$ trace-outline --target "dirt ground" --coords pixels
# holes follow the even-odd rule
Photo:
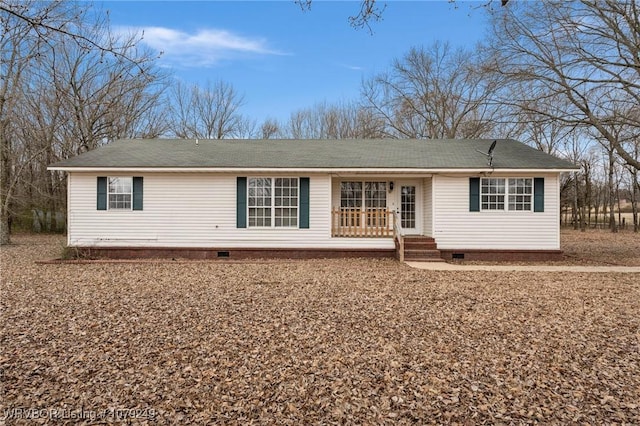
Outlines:
[[[17,236],[14,245],[1,248],[2,272],[0,362],[2,424],[31,424],[27,417],[89,424],[130,420],[135,424],[552,424],[640,424],[640,274],[421,271],[391,260],[318,260],[289,262],[228,264],[215,262],[177,263],[38,265],[33,261],[58,257],[64,241],[59,237]],[[589,244],[598,259],[636,262],[639,254],[601,244],[599,234]],[[566,250],[584,254],[578,233],[562,235]],[[631,238],[620,246],[637,248]]]

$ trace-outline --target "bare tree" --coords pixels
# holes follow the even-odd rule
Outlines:
[[[640,14],[636,0],[581,0],[577,1],[515,2],[493,14],[490,48],[494,58],[493,70],[516,84],[528,83],[531,88],[522,99],[515,100],[504,97],[500,100],[505,104],[526,104],[535,114],[572,125],[592,128],[599,135],[598,140],[612,150],[634,169],[640,168],[640,160],[632,154],[630,141],[640,137],[640,123],[637,112],[640,101],[640,38],[637,33]],[[553,106],[561,97],[567,107],[559,110]],[[626,135],[626,139],[620,139],[619,135]]]
[[[150,128],[151,123],[159,123],[150,115],[155,111],[162,88],[162,77],[155,67],[155,56],[136,48],[136,35],[125,39],[112,36],[108,23],[100,12],[88,19],[90,6],[69,2],[1,2],[0,7],[0,22],[3,28],[0,44],[2,59],[2,81],[0,88],[0,145],[2,149],[1,244],[9,242],[10,223],[16,211],[38,203],[55,211],[64,202],[65,182],[62,175],[47,173],[46,166],[55,161],[94,147],[111,139],[128,135],[158,134],[162,128]]]
[[[391,137],[410,138],[438,138],[479,137],[491,133],[497,107],[489,101],[499,88],[499,79],[483,73],[482,58],[474,52],[462,49],[455,50],[446,43],[436,42],[428,48],[413,48],[403,57],[394,61],[390,71],[371,78],[363,83],[362,94],[365,106],[378,118],[385,122],[387,135]]]
[[[372,33],[373,31],[371,25],[372,22],[378,22],[382,20],[384,12],[387,6],[383,1],[382,3],[378,0],[360,0],[358,12],[355,14],[348,17],[348,20],[351,26],[357,29],[367,28]],[[314,0],[295,0],[295,3],[299,5],[304,12],[310,10]],[[480,5],[488,8],[492,6],[494,2],[497,4],[498,0],[486,0]],[[510,0],[500,0],[501,6],[506,6]],[[447,0],[451,3],[455,3],[456,0]]]
[[[135,62],[118,58],[105,58],[93,51],[87,51],[73,43],[63,41],[57,44],[55,56],[50,57],[49,69],[57,70],[50,77],[51,86],[56,89],[49,94],[56,98],[52,101],[66,118],[59,130],[62,140],[73,141],[73,148],[77,153],[93,149],[106,142],[125,137],[148,136],[154,137],[163,133],[167,126],[157,120],[161,106],[160,98],[166,86],[167,78],[156,66],[153,55],[132,47],[126,53],[129,58],[136,58]],[[70,155],[67,151],[62,155]]]
[[[279,122],[275,119],[271,118],[267,118],[262,124],[260,128],[260,133],[261,139],[266,140],[278,135],[281,131],[281,126]]]
[[[303,108],[292,113],[284,131],[287,136],[296,139],[369,139],[382,137],[384,124],[366,109],[354,102],[347,102],[331,104],[325,102],[316,104],[309,108]]]
[[[205,86],[201,87],[197,85],[186,85],[180,81],[175,84],[171,96],[171,104],[173,119],[171,130],[179,138],[223,139],[233,137],[237,137],[246,132],[246,127],[247,122],[240,112],[240,108],[243,104],[243,97],[234,88],[231,84],[221,81],[207,82]]]
[[[367,28],[372,33],[371,22],[381,21],[383,13],[386,8],[386,4],[382,4],[381,6],[378,0],[360,0],[359,9],[357,13],[348,17],[348,20],[351,26],[357,29]],[[303,11],[310,11],[314,0],[295,0],[295,3],[299,5]]]

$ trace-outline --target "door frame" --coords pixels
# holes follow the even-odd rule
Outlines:
[[[392,209],[399,212],[399,218],[401,221],[401,190],[402,186],[415,186],[416,193],[415,196],[415,217],[416,229],[407,229],[403,228],[404,235],[422,235],[423,229],[424,212],[423,211],[424,207],[423,200],[423,179],[398,179],[393,181],[394,187],[393,191],[390,194],[391,204]]]

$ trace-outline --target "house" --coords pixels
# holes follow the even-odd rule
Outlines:
[[[498,140],[490,156],[491,140],[153,140],[121,140],[52,165],[48,169],[68,172],[68,245],[98,256],[121,257],[294,257],[395,256],[418,259],[552,259],[560,257],[560,173],[576,170],[574,165],[513,140]]]

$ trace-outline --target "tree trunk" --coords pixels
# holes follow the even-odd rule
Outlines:
[[[9,207],[10,197],[10,180],[11,176],[10,171],[10,149],[8,137],[5,137],[5,127],[3,124],[0,128],[0,168],[1,172],[0,179],[0,245],[10,244],[10,240],[11,224]]]
[[[618,209],[618,226],[623,228],[624,230],[625,226],[624,219],[623,220],[621,209],[621,203],[620,199],[619,186],[616,190],[616,197]]]
[[[2,208],[1,216],[0,233],[0,245],[5,245],[10,243],[10,224],[9,215],[6,213],[4,208]]]
[[[599,219],[599,214],[600,208],[599,210],[600,204],[600,198],[599,193],[600,195],[600,191],[598,188],[597,190],[594,203],[594,211],[595,221],[594,228],[598,229]]]
[[[632,185],[631,189],[632,203],[633,225],[633,229],[635,233],[639,232],[640,225],[638,215],[638,200],[640,197],[640,183],[638,180],[638,171],[634,170],[632,173]]]
[[[614,233],[618,232],[618,228],[617,228],[614,209],[615,209],[615,202],[614,179],[614,166],[615,162],[613,150],[609,150],[609,159],[608,182],[608,192],[609,214],[609,226],[610,230]]]
[[[588,164],[585,164],[587,173],[585,175],[585,206],[587,210],[587,218],[588,226],[591,227],[591,221],[592,199],[592,191],[591,176],[590,169]]]
[[[578,173],[575,173],[574,178],[574,185],[573,204],[572,211],[573,229],[578,231],[579,227],[579,215],[578,200],[579,186]]]

